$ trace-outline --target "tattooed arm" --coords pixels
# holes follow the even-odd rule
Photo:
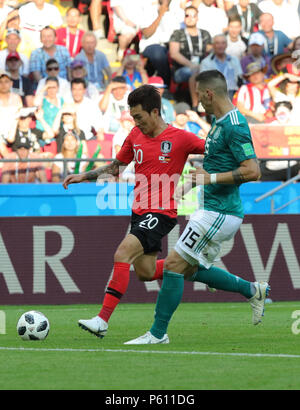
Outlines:
[[[241,162],[239,167],[235,170],[221,173],[209,174],[205,170],[201,168],[197,168],[195,171],[191,171],[192,177],[192,181],[197,185],[220,184],[231,184],[240,185],[246,182],[259,180],[261,176],[260,170],[258,162],[256,158],[252,158]]]
[[[79,174],[75,174],[69,175],[64,179],[63,184],[64,188],[67,189],[68,185],[72,184],[73,183],[79,183],[85,181],[96,181],[97,179],[102,177],[105,178],[109,175],[116,176],[119,174],[119,167],[123,165],[125,166],[128,164],[123,163],[116,159],[107,165],[88,172],[83,173]]]

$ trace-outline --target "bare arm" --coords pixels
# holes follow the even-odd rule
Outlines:
[[[258,162],[256,158],[252,158],[241,162],[239,167],[234,170],[226,172],[214,174],[208,174],[205,170],[201,168],[197,168],[195,171],[191,171],[192,177],[192,181],[197,185],[206,185],[215,183],[218,184],[227,184],[240,185],[247,182],[260,180],[261,175],[260,170]],[[215,181],[212,179],[215,178]],[[211,176],[214,175],[214,177]]]
[[[116,176],[119,174],[119,167],[123,165],[128,165],[116,159],[107,165],[88,172],[77,174],[68,175],[63,182],[63,185],[66,190],[68,186],[68,185],[72,183],[78,183],[86,181],[94,181],[98,179],[99,178],[106,178],[108,174],[109,175]]]
[[[155,19],[151,25],[147,27],[142,29],[142,33],[145,38],[149,38],[150,37],[154,34],[158,27],[160,23],[162,18],[166,11],[168,11],[168,5],[167,0],[163,0],[163,3],[160,5],[158,13],[158,17]]]

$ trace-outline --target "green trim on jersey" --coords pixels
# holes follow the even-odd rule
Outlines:
[[[245,118],[237,109],[233,109],[220,119],[213,118],[211,129],[207,136],[205,146],[205,153],[203,167],[208,173],[219,173],[232,171],[240,166],[240,163],[248,159],[256,158],[249,127]],[[204,186],[204,209],[217,212],[224,214],[228,214],[243,218],[244,214],[238,186],[231,184],[212,184]]]

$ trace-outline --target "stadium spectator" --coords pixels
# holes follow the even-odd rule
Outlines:
[[[72,132],[66,132],[64,136],[61,148],[61,152],[55,155],[54,159],[81,159],[79,158],[85,159],[88,157],[83,153],[82,144]],[[53,163],[52,170],[52,182],[60,182],[66,175],[76,173],[83,172],[86,168],[89,162],[83,161],[78,162],[72,161],[66,162],[66,174],[64,175],[64,161],[57,161]]]
[[[81,19],[81,12],[76,8],[72,7],[67,10],[65,20],[66,18],[66,25],[56,29],[56,44],[58,45],[65,46],[69,52],[72,59],[80,52],[81,48],[81,41],[84,34],[84,30],[80,29],[79,27]]]
[[[265,40],[264,36],[260,33],[256,32],[251,34],[248,43],[248,51],[246,55],[241,58],[240,60],[243,72],[245,74],[247,67],[250,63],[257,62],[263,67],[267,66],[267,72],[266,74],[268,78],[272,72],[271,61],[270,57],[264,54],[264,48]]]
[[[92,29],[97,39],[101,39],[105,38],[105,34],[102,26],[101,23],[100,17],[102,13],[102,0],[91,0],[90,2],[89,13],[92,26]]]
[[[43,137],[40,142],[41,146],[49,143],[54,140],[54,135],[52,129],[53,123],[56,116],[58,112],[64,104],[64,100],[59,94],[59,83],[57,77],[47,77],[45,85],[35,97],[34,100],[34,105],[42,109],[43,116],[42,117],[44,121],[42,121],[39,117],[35,127],[43,132]]]
[[[276,103],[282,101],[289,101],[294,107],[296,103],[300,100],[300,76],[294,74],[288,73],[282,73],[272,78],[268,83],[268,87],[273,100]]]
[[[293,41],[291,49],[291,52],[298,50],[300,50],[300,35],[296,37]]]
[[[270,124],[275,125],[291,125],[291,124],[295,125],[292,118],[292,114],[293,106],[290,101],[280,101],[276,103],[275,102],[274,111],[274,118],[270,123]]]
[[[59,87],[58,95],[64,99],[64,101],[69,100],[71,100],[71,88],[70,83],[67,79],[60,77],[60,68],[58,63],[56,59],[52,58],[50,58],[46,63],[46,77],[41,78],[38,83],[36,90],[36,94],[40,94],[38,93],[45,87],[46,79],[49,77],[55,77],[58,79]]]
[[[227,47],[225,51],[228,55],[237,57],[240,61],[244,55],[247,49],[247,39],[241,36],[241,32],[242,28],[241,20],[239,16],[235,16],[230,18],[229,17],[228,27],[228,31],[226,36],[227,40]]]
[[[11,128],[10,133],[7,139],[8,146],[14,151],[16,151],[18,146],[23,138],[25,138],[29,141],[30,145],[30,150],[33,152],[41,152],[41,147],[38,141],[42,138],[42,134],[40,130],[31,127],[31,122],[36,118],[35,115],[36,107],[27,107],[25,108],[21,108],[17,114],[14,127]]]
[[[216,35],[213,39],[213,51],[201,62],[199,72],[216,69],[222,73],[226,79],[227,83],[228,91],[230,98],[232,98],[234,94],[238,89],[242,82],[241,78],[243,74],[239,59],[237,57],[228,55],[225,51],[227,47],[227,41],[226,36],[222,34],[223,35]],[[189,81],[189,85],[190,93],[192,101],[192,106],[197,108],[198,104],[198,97],[196,91],[196,83],[195,78],[197,75],[197,73],[191,77]]]
[[[114,133],[118,130],[120,126],[120,121],[121,113],[127,109],[127,99],[130,91],[129,87],[126,82],[125,78],[121,76],[117,76],[112,79],[110,83],[105,90],[99,102],[99,108],[103,114],[104,128],[104,132],[109,133]]]
[[[105,87],[105,83],[110,81],[111,77],[111,71],[109,63],[104,53],[96,49],[97,45],[97,38],[93,32],[85,32],[82,38],[82,49],[79,54],[78,53],[74,60],[80,60],[85,63],[85,67],[87,71],[87,77],[88,81],[92,83],[96,86],[98,90],[103,90]]]
[[[264,48],[264,52],[267,56],[272,57],[276,55],[284,53],[285,49],[292,47],[292,39],[290,38],[283,32],[279,30],[274,30],[273,25],[274,27],[274,19],[271,13],[263,13],[259,19],[260,28],[259,32],[264,36],[265,40]]]
[[[35,90],[32,82],[29,78],[24,76],[19,73],[21,73],[22,61],[20,56],[18,52],[12,52],[7,55],[6,60],[6,68],[13,82],[12,89],[11,91],[21,96],[23,105],[26,106],[32,106],[33,104],[34,94]]]
[[[242,24],[242,28],[241,35],[247,39],[249,39],[250,35],[254,32],[254,29],[258,27],[259,18],[262,13],[258,5],[253,2],[250,2],[250,0],[238,0],[238,4],[233,5],[227,12],[229,19],[235,16],[239,16]]]
[[[209,124],[199,116],[196,112],[192,111],[190,106],[185,102],[180,102],[175,104],[174,108],[176,115],[175,119],[172,124],[176,128],[182,129],[187,131],[192,132],[198,136],[206,139],[207,134],[211,128]]]
[[[85,80],[81,78],[76,78],[71,81],[71,89],[73,101],[75,105],[76,112],[77,118],[77,124],[79,128],[84,132],[86,140],[95,139],[101,142],[104,138],[104,130],[103,117],[101,111],[97,105],[94,101],[85,96],[87,86]]]
[[[8,55],[8,54],[12,53],[17,52],[21,39],[19,30],[13,29],[8,29],[6,32],[5,40],[7,45],[7,47],[1,50],[0,51],[0,69],[5,70],[6,68],[6,59]],[[24,76],[28,76],[29,74],[29,61],[28,57],[24,54],[19,52],[22,62],[23,63],[20,68],[20,74]]]
[[[91,99],[96,99],[98,104],[99,98],[99,92],[96,86],[87,79],[87,72],[85,68],[85,62],[81,60],[73,60],[70,66],[70,82],[74,79],[79,78],[84,79],[86,83],[86,92],[85,96]]]
[[[263,13],[269,13],[273,16],[274,20],[274,29],[282,32],[288,37],[292,39],[299,35],[300,31],[300,21],[298,12],[294,5],[289,2],[282,0],[264,0],[259,3],[259,7]]]
[[[13,10],[13,8],[7,5],[5,0],[0,0],[0,24],[2,24],[3,20],[4,22],[6,18]]]
[[[57,148],[57,152],[61,152],[64,135],[71,132],[76,136],[77,140],[83,142],[83,151],[87,156],[87,146],[84,132],[78,127],[77,120],[77,116],[76,112],[75,105],[70,103],[66,103],[59,111],[53,123],[52,128],[56,138]]]
[[[140,25],[142,35],[139,44],[139,51],[147,60],[146,69],[149,76],[151,76],[156,72],[157,75],[163,78],[164,82],[168,87],[170,83],[171,75],[168,57],[168,42],[173,31],[180,28],[180,23],[170,1],[171,0],[161,0],[153,3],[149,1],[145,2],[142,6],[142,16]]]
[[[194,6],[197,7],[199,15],[198,20],[198,27],[205,30],[209,32],[212,38],[213,37],[219,34],[224,33],[228,25],[228,19],[225,11],[218,7],[214,7],[215,0],[194,0],[193,3]]]
[[[21,6],[19,10],[20,22],[20,28],[22,41],[26,44],[26,46],[29,55],[35,49],[43,46],[40,34],[43,28],[49,26],[56,28],[62,26],[63,22],[61,14],[59,10],[55,5],[49,4],[43,0],[33,0],[28,3]]]
[[[171,102],[167,98],[163,97],[164,92],[166,88],[166,86],[164,83],[162,78],[158,76],[153,76],[148,78],[148,84],[153,86],[157,88],[161,97],[161,114],[162,118],[166,123],[171,124],[175,119],[175,113],[174,108]]]
[[[20,162],[10,162],[4,163],[2,170],[2,176],[1,183],[33,183],[37,180],[42,183],[46,183],[47,179],[44,167],[41,162],[32,162],[28,161]],[[7,155],[6,159],[20,159],[24,160],[27,159],[36,159],[40,158],[40,154],[36,153],[30,152],[31,144],[28,138],[22,137],[16,146],[16,151],[12,152]]]
[[[265,74],[267,67],[261,67],[260,63],[256,62],[248,64],[246,72],[244,75],[248,82],[247,84],[241,86],[236,95],[236,105],[239,110],[245,117],[249,123],[264,123],[266,120],[266,116],[270,108],[271,98],[267,84],[265,81]]]
[[[184,18],[185,28],[180,29],[173,32],[170,38],[169,47],[169,53],[172,60],[172,67],[174,71],[173,78],[176,83],[180,83],[187,82],[193,73],[198,70],[199,65],[201,61],[211,49],[211,37],[208,31],[197,28],[198,15],[198,11],[194,6],[190,6],[185,9],[185,16]]]
[[[116,72],[116,76],[122,76],[126,79],[126,83],[129,85],[131,90],[137,88],[143,84],[147,84],[148,80],[148,76],[146,71],[144,67],[144,62],[145,60],[132,49],[127,49],[124,53],[123,60],[122,58],[121,66]]]
[[[125,4],[123,0],[111,0],[110,2],[113,13],[113,23],[115,31],[118,36],[118,45],[119,45],[117,54],[118,56],[118,60],[121,61],[123,57],[125,51],[129,46],[137,34],[139,30],[139,23],[142,17],[141,12],[141,0],[126,0]]]
[[[129,111],[124,111],[121,113],[120,120],[120,126],[115,134],[114,134],[112,142],[112,158],[116,158],[116,156],[120,150],[123,144],[123,143],[130,132],[135,125],[133,118],[131,116]]]
[[[66,47],[55,44],[56,38],[56,31],[51,27],[47,26],[41,30],[41,41],[43,46],[32,51],[30,58],[30,73],[32,73],[34,80],[37,82],[42,78],[47,76],[46,67],[46,63],[50,58],[54,58],[58,63],[59,67],[60,77],[67,79],[68,77],[68,69],[70,65],[71,61],[70,55]]]
[[[21,97],[17,94],[12,92],[11,90],[13,83],[10,73],[2,70],[0,72],[0,135],[5,139],[8,137],[11,129],[14,125],[17,114],[19,109],[23,106]]]

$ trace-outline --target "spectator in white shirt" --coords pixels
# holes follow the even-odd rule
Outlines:
[[[228,23],[228,19],[225,11],[213,5],[216,0],[194,0],[193,5],[198,8],[199,17],[198,18],[198,27],[205,30],[209,32],[212,38],[213,37],[218,34],[222,33],[226,30]]]
[[[6,59],[8,54],[16,52],[21,40],[20,32],[18,30],[14,29],[7,29],[5,40],[7,44],[7,47],[0,51],[0,68],[1,70],[5,70]],[[20,68],[20,75],[27,76],[29,75],[29,61],[28,57],[24,54],[19,52],[19,54],[21,58],[23,64]]]
[[[33,0],[19,8],[20,23],[21,33],[22,39],[30,45],[30,47],[38,48],[42,46],[40,38],[40,32],[44,27],[49,26],[56,28],[62,26],[63,20],[60,12],[58,8],[54,5],[48,3],[43,0]]]
[[[77,124],[80,129],[84,132],[87,140],[94,139],[101,141],[104,139],[103,125],[103,121],[102,114],[96,103],[92,100],[85,96],[86,90],[86,83],[84,79],[78,78],[71,81],[71,90],[74,104],[76,109],[77,119]]]

